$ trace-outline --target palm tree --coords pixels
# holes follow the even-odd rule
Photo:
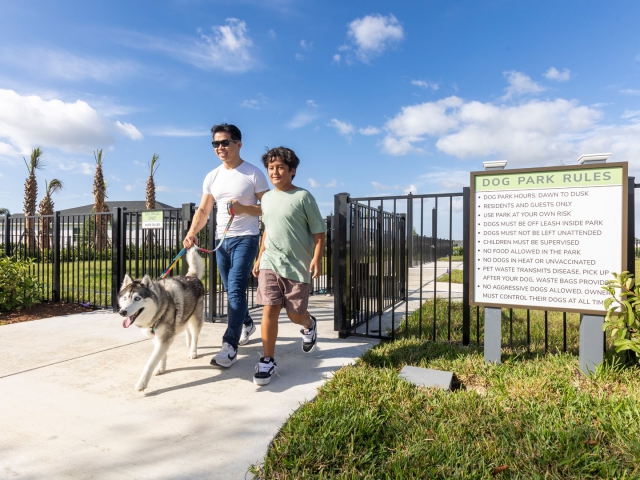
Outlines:
[[[51,227],[52,220],[50,217],[54,212],[54,204],[51,198],[52,194],[62,189],[63,185],[61,181],[57,179],[52,179],[51,182],[45,182],[46,187],[45,194],[38,207],[38,214],[40,217],[39,221],[40,227],[40,231],[39,231],[41,240],[40,245],[41,249],[50,248],[50,243],[49,234]]]
[[[9,209],[2,207],[0,207],[0,215],[5,215],[10,214],[10,213]]]
[[[157,164],[159,157],[155,152],[150,163],[149,175],[146,186],[146,207],[148,210],[152,210],[156,208],[155,190],[154,175],[159,167]]]
[[[102,149],[93,152],[96,163],[96,168],[93,185],[94,205],[94,209],[96,222],[95,235],[95,248],[99,251],[103,250],[107,245],[108,241],[107,234],[107,218],[103,215],[99,215],[99,213],[108,212],[109,210],[105,202],[106,192],[106,183],[103,176],[102,167],[105,156]]]
[[[31,156],[29,162],[23,158],[29,174],[25,182],[24,204],[25,226],[26,244],[28,249],[34,248],[35,243],[35,228],[33,215],[35,215],[37,196],[37,181],[35,175],[35,171],[43,167],[44,163],[41,157],[43,152],[38,146],[32,150]]]

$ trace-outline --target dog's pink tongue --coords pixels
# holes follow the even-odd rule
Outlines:
[[[124,328],[128,328],[133,322],[133,316],[128,316],[130,317],[126,317],[123,322],[123,326]]]

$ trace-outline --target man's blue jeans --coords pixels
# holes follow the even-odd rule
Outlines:
[[[227,291],[229,305],[228,316],[228,325],[222,340],[237,349],[242,330],[243,324],[250,324],[252,321],[248,311],[246,292],[248,281],[248,277],[252,269],[256,257],[259,235],[250,235],[225,238],[221,247],[216,252],[217,266],[224,286]]]

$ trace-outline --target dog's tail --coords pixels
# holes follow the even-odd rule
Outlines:
[[[201,257],[197,252],[196,248],[192,248],[187,251],[186,258],[189,268],[187,272],[186,276],[194,276],[201,280],[204,274],[204,263]]]

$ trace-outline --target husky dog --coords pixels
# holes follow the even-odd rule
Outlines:
[[[153,339],[154,349],[142,372],[141,376],[135,386],[135,391],[143,391],[148,385],[152,372],[157,375],[164,373],[166,369],[167,352],[177,335],[185,329],[186,335],[186,342],[189,349],[189,358],[193,359],[197,358],[197,339],[203,323],[204,289],[201,279],[204,272],[204,264],[196,249],[192,247],[186,255],[189,268],[186,276],[153,280],[146,274],[142,280],[133,280],[127,273],[118,296],[119,314],[124,317],[123,327],[127,328],[134,324],[141,329],[146,336]]]

